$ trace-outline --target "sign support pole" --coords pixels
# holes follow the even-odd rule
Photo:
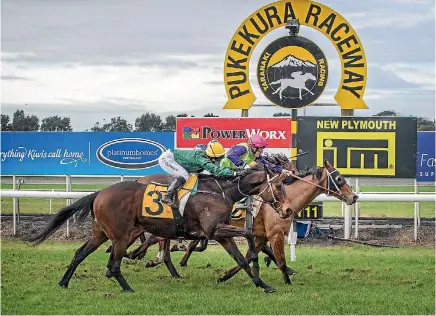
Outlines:
[[[249,116],[248,113],[249,115],[249,110],[247,109],[242,109],[241,112],[241,117],[249,117]]]
[[[352,210],[353,206],[349,205],[345,205],[344,218],[344,239],[350,239],[351,234],[352,220]],[[354,110],[350,109],[342,109],[341,112],[341,116],[354,116]]]
[[[290,156],[295,158],[291,158],[293,164],[297,167],[297,157],[296,157],[298,153],[297,146],[298,148],[297,140],[298,142],[297,136],[297,132],[298,126],[297,128],[298,116],[298,109],[292,109],[291,112],[291,117],[292,121],[291,130],[292,135],[291,144],[291,151]]]
[[[15,237],[16,233],[16,204],[17,199],[15,198],[13,198],[13,234]],[[13,175],[13,181],[12,179],[13,185],[13,190],[17,189],[16,188],[16,177],[17,176]]]

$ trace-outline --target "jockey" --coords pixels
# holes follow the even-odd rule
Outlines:
[[[195,149],[193,150],[168,150],[159,157],[158,161],[161,168],[174,177],[176,178],[170,185],[166,194],[161,200],[171,206],[175,205],[174,200],[175,193],[185,184],[189,177],[189,173],[200,173],[204,170],[209,171],[213,176],[228,177],[242,175],[242,171],[234,171],[229,168],[221,167],[214,163],[219,161],[224,157],[225,153],[224,147],[218,142],[210,142],[205,151]]]
[[[235,169],[244,168],[242,169],[253,167],[257,164],[264,165],[276,173],[288,175],[293,172],[284,169],[280,166],[271,163],[265,160],[262,156],[264,149],[268,144],[267,140],[258,134],[257,134],[250,137],[247,143],[241,143],[230,148],[225,158],[221,160],[220,166]],[[237,204],[237,208],[243,208],[247,207],[249,203],[249,199],[244,198]],[[257,198],[253,205],[253,210],[256,209],[256,214],[260,207],[259,201]]]
[[[262,156],[263,151],[265,147],[267,147],[268,143],[265,138],[257,134],[250,137],[247,143],[241,143],[230,148],[227,153],[225,158],[221,160],[220,166],[233,169],[254,167],[257,164],[261,164],[267,167],[273,171],[278,174],[284,173],[287,174],[291,172],[283,169],[281,166],[275,165],[265,160]]]

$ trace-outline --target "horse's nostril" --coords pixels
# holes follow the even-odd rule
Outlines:
[[[355,203],[357,201],[359,197],[356,195],[354,195],[353,200]]]

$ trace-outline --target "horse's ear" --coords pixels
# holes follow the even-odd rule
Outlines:
[[[328,169],[326,170],[332,170],[333,168],[329,161],[328,160],[324,160],[324,167]]]
[[[316,177],[319,181],[320,180],[322,175],[322,171],[323,169],[318,167],[316,171]]]

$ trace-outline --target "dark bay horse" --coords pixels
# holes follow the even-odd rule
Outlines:
[[[293,211],[288,217],[284,218],[278,214],[268,203],[263,203],[253,223],[253,233],[255,238],[256,252],[262,251],[266,253],[271,260],[273,260],[282,273],[285,284],[291,284],[290,276],[295,272],[286,265],[285,250],[285,235],[289,233],[290,227],[295,216],[318,196],[322,193],[332,195],[348,204],[354,204],[358,198],[347,183],[343,176],[326,161],[323,167],[318,167],[315,173],[306,172],[312,174],[302,177],[296,175],[296,180],[290,184],[284,185],[286,196],[290,204]],[[207,246],[207,241],[202,243],[201,247],[196,247],[199,241],[192,241],[179,264],[184,267],[193,251],[204,251]],[[295,168],[289,160],[283,155],[276,155],[268,157],[271,162],[280,164],[285,168],[289,170],[295,170]],[[149,236],[143,244],[143,250],[156,242],[160,242],[160,253],[164,254],[162,246],[165,241],[154,236]],[[230,278],[240,270],[238,266],[231,270],[223,277],[217,281],[221,282]],[[237,220],[232,219],[231,226],[244,227],[245,219]],[[148,262],[147,267],[155,266],[161,262],[161,258],[159,257]],[[142,257],[145,253],[138,252],[138,248],[129,257],[133,259],[136,255]],[[269,241],[271,248],[266,245]]]
[[[165,239],[152,235],[147,238],[143,235],[141,235],[141,245],[130,253],[126,253],[125,257],[131,259],[142,259],[146,254],[149,247],[159,242],[159,249],[158,256],[154,259],[147,262],[146,267],[153,267],[163,263],[165,242]],[[298,172],[292,162],[283,154],[272,154],[264,153],[263,157],[270,162],[277,165],[281,165],[284,169],[298,173]],[[188,260],[193,251],[203,252],[207,247],[207,239],[198,239],[192,241],[189,245],[184,257],[183,258],[180,263],[181,266],[186,266]],[[267,245],[263,250],[268,256],[269,254],[271,260],[275,261],[272,251]],[[143,177],[136,181],[146,184],[150,183],[148,177]],[[112,249],[110,245],[106,252],[110,253]],[[235,225],[231,225],[244,228],[244,225]],[[178,248],[173,249],[170,251],[179,251]],[[130,240],[129,244],[133,244],[134,240]],[[136,235],[132,235],[131,238],[136,238]],[[200,243],[200,247],[196,246]]]
[[[120,266],[124,255],[132,236],[136,235],[135,240],[144,231],[168,239],[165,249],[164,262],[173,277],[180,277],[171,262],[169,248],[169,239],[176,239],[176,230],[173,219],[166,219],[146,217],[142,217],[142,204],[146,185],[135,181],[124,181],[84,197],[59,211],[51,220],[42,232],[29,240],[39,244],[45,240],[75,213],[80,211],[80,219],[90,212],[93,218],[92,229],[92,237],[81,247],[77,251],[70,265],[59,283],[60,286],[66,288],[78,265],[104,242],[111,239],[113,248],[108,263],[107,277],[115,277],[124,291],[133,291],[121,273]],[[250,259],[253,263],[253,270],[258,271],[258,259],[253,235],[249,230],[229,225],[232,205],[246,195],[259,194],[264,201],[271,203],[280,203],[282,214],[289,213],[281,178],[268,170],[248,170],[246,176],[237,178],[232,181],[214,178],[210,176],[199,176],[198,193],[189,197],[184,213],[185,239],[199,239],[204,238],[217,240],[232,257],[246,272],[256,286],[260,286],[266,293],[276,291],[260,279],[257,273],[253,274],[248,263],[237,247],[233,237],[246,237],[251,253]],[[147,177],[149,182],[168,183],[173,179],[166,175],[154,175]]]

